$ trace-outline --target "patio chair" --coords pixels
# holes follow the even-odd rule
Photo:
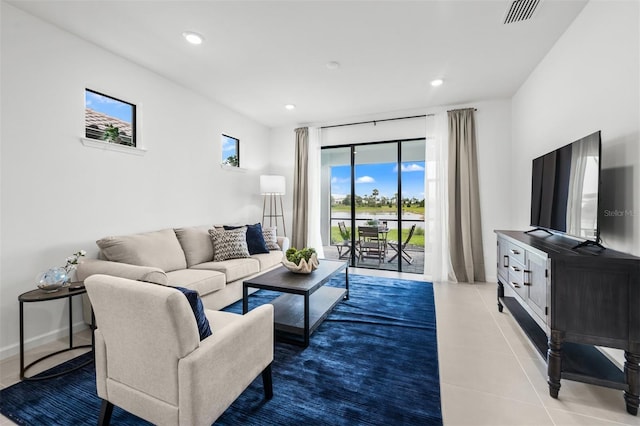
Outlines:
[[[386,246],[386,241],[380,234],[378,226],[363,226],[358,228],[358,233],[359,237],[358,241],[359,261],[361,261],[365,258],[372,258],[378,260],[378,265],[384,261]]]
[[[338,224],[340,234],[343,239],[342,241],[335,244],[336,248],[337,248],[338,252],[339,259],[343,259],[348,257],[351,252],[351,234],[347,229],[344,221],[340,221]]]
[[[416,225],[414,224],[410,229],[409,233],[405,241],[401,244],[395,241],[389,241],[388,246],[392,248],[396,252],[387,262],[391,262],[395,260],[400,254],[402,259],[406,261],[407,263],[412,264],[413,260],[412,256],[404,250],[410,241],[415,231]]]

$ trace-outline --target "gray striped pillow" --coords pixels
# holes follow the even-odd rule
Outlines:
[[[214,252],[213,261],[221,261],[239,258],[249,258],[250,256],[246,240],[246,226],[231,230],[224,230],[210,229],[209,234],[211,235]]]

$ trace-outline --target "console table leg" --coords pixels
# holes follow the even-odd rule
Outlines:
[[[624,397],[626,404],[627,412],[633,415],[637,415],[640,402],[640,354],[625,351],[625,359],[624,370],[626,378],[626,382],[629,388],[624,393]]]
[[[552,330],[548,342],[547,362],[548,366],[548,378],[549,392],[550,396],[557,399],[561,385],[560,383],[562,364],[562,346],[563,336],[561,332]]]
[[[24,318],[23,320],[24,314],[23,303],[21,300],[19,306],[20,318],[19,322],[20,344],[20,379],[22,380],[24,377],[24,322]]]
[[[498,281],[497,288],[497,303],[499,312],[503,312],[503,305],[500,299],[504,297],[504,287],[502,283]]]

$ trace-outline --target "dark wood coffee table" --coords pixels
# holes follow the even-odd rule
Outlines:
[[[247,313],[249,309],[249,288],[263,289],[285,293],[270,302],[274,307],[274,319],[276,336],[279,340],[308,346],[310,336],[336,305],[341,301],[349,299],[348,262],[344,261],[332,261],[322,259],[320,263],[318,269],[310,274],[299,274],[291,272],[282,266],[254,277],[243,282],[243,313]],[[345,288],[324,286],[328,281],[342,270],[345,270]]]

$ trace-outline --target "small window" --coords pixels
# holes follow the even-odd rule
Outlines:
[[[222,164],[228,166],[236,167],[240,167],[239,144],[239,139],[229,136],[222,134]]]
[[[91,139],[95,139],[111,143],[124,145],[132,147],[136,147],[136,130],[135,126],[136,122],[136,105],[121,100],[89,89],[85,89],[85,137]]]

